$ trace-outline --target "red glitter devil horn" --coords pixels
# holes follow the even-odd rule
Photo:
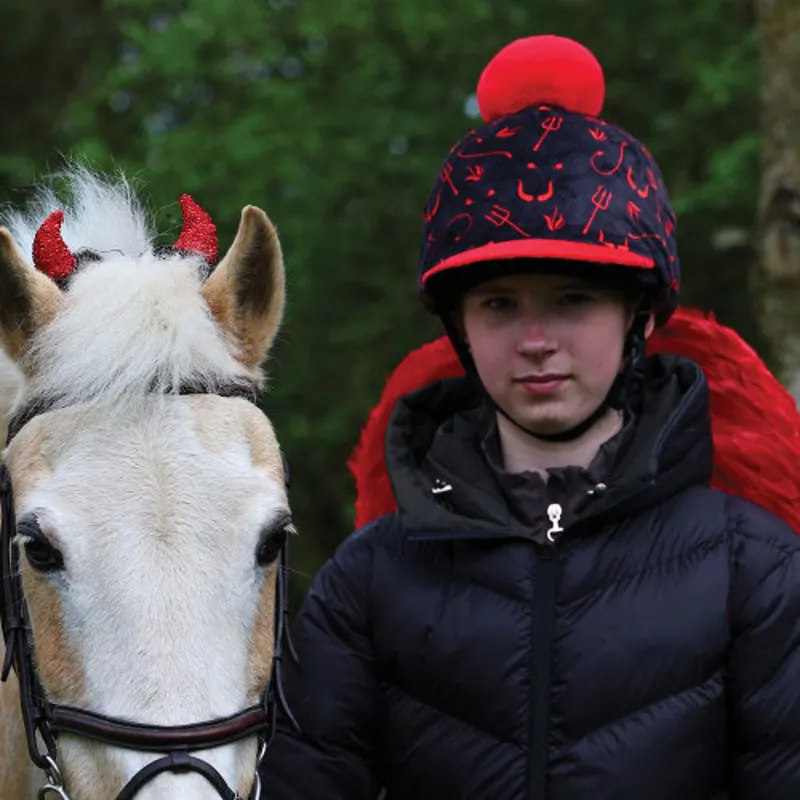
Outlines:
[[[218,252],[218,245],[216,227],[209,214],[192,199],[187,193],[180,197],[179,202],[183,218],[183,229],[173,248],[189,252],[199,253],[211,264],[216,263]]]
[[[55,281],[65,280],[75,269],[75,259],[64,242],[61,235],[61,227],[64,216],[63,211],[58,210],[49,215],[36,232],[33,244],[33,260],[36,268]]]

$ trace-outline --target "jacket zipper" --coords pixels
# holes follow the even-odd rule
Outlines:
[[[551,504],[546,511],[551,526],[546,533],[547,545],[537,548],[537,566],[532,607],[532,649],[530,671],[529,745],[528,800],[547,800],[547,777],[549,720],[552,644],[558,563],[556,547],[563,530],[560,523],[563,510],[559,504]]]

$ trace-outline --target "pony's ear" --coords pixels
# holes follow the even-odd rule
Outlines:
[[[248,367],[256,367],[265,359],[281,323],[285,300],[285,277],[282,253],[276,229],[263,211],[253,206],[246,206],[242,211],[240,223],[235,239],[228,252],[204,284],[202,293],[213,317],[234,339],[240,346],[242,360]]]
[[[21,362],[26,354],[31,337],[42,327],[53,319],[62,301],[62,295],[56,284],[47,276],[27,263],[20,252],[10,232],[5,228],[0,227],[0,339],[8,355],[16,362]]]

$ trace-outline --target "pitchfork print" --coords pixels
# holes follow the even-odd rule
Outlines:
[[[549,134],[554,132],[560,130],[563,120],[561,116],[554,114],[545,117],[540,124],[543,132],[537,142],[532,148],[534,152],[537,152]]]
[[[599,185],[592,196],[591,201],[593,208],[590,216],[582,232],[585,236],[588,233],[597,215],[601,211],[608,211],[613,194],[609,189]]]

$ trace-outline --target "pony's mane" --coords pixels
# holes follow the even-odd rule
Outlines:
[[[0,347],[0,454],[5,444],[9,419],[13,407],[22,387],[22,376],[18,369],[8,357],[2,347]]]
[[[98,402],[135,402],[154,392],[172,392],[184,383],[199,383],[210,388],[240,380],[260,380],[260,373],[243,366],[237,357],[235,345],[217,328],[199,291],[209,268],[200,256],[154,249],[154,237],[144,207],[123,175],[112,180],[76,166],[57,176],[64,191],[57,193],[49,186],[41,187],[28,208],[3,214],[3,219],[31,264],[33,239],[43,220],[55,209],[64,210],[62,237],[73,254],[87,247],[100,255],[102,260],[84,262],[71,278],[57,316],[34,336],[29,352],[30,368],[22,402],[35,398],[59,406]]]
[[[154,236],[147,213],[123,173],[113,180],[92,173],[85,166],[77,165],[52,176],[49,183],[62,182],[64,191],[59,193],[49,184],[38,185],[27,209],[4,209],[0,217],[0,222],[8,227],[22,251],[28,258],[32,257],[34,236],[42,222],[54,211],[61,209],[66,213],[61,233],[66,244],[73,253],[84,247],[102,253],[115,252],[134,257],[151,251]]]

